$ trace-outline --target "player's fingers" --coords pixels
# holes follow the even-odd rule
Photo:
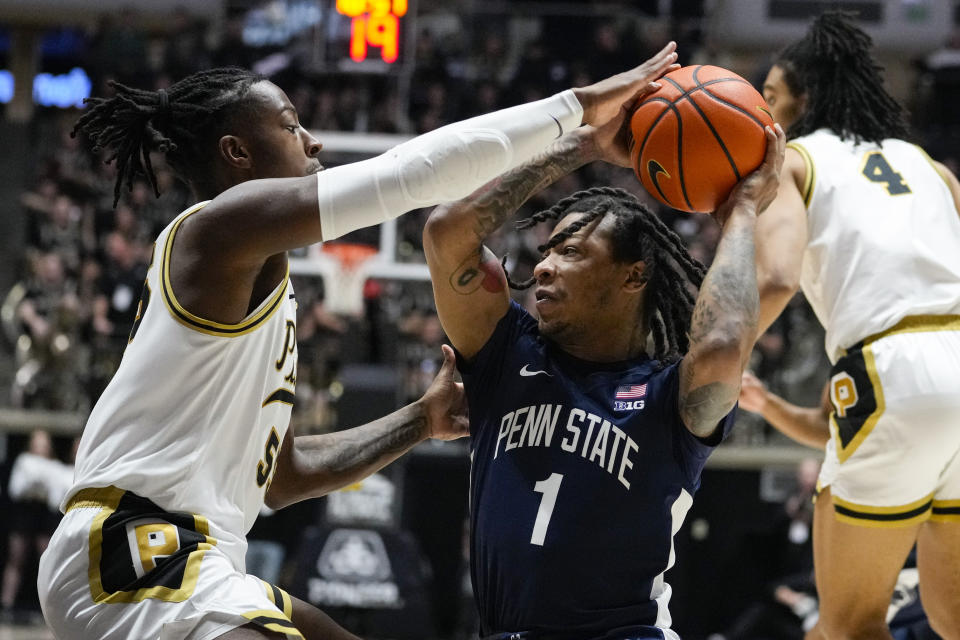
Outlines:
[[[622,108],[628,112],[628,114],[633,112],[639,104],[641,102],[647,97],[658,90],[663,86],[660,83],[653,81],[647,83],[622,105]]]
[[[656,54],[652,57],[634,69],[632,73],[639,74],[643,77],[655,79],[672,70],[680,67],[676,62],[678,57],[676,51],[676,43],[671,41]]]
[[[438,375],[442,374],[445,375],[452,376],[455,366],[455,355],[453,349],[444,343],[441,347],[443,358],[443,362],[440,371]]]
[[[778,170],[778,157],[783,155],[778,134],[773,127],[767,126],[764,129],[766,140],[765,164],[772,169]]]
[[[675,41],[670,41],[658,52],[648,60],[645,64],[660,65],[668,60],[671,62],[676,59],[676,51],[677,45]]]
[[[779,123],[775,123],[775,131],[777,139],[777,166],[778,175],[784,161],[786,142],[786,135]]]

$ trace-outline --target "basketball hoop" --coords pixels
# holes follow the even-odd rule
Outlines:
[[[378,253],[378,248],[363,244],[342,242],[328,242],[318,246],[319,250],[312,246],[310,258],[323,278],[325,291],[324,306],[331,312],[340,314],[357,315],[362,314],[364,299],[364,286],[369,276],[369,267]]]

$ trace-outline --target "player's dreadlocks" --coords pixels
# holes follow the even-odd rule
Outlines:
[[[886,138],[907,138],[908,130],[903,109],[886,91],[881,76],[882,69],[871,55],[871,37],[852,23],[853,13],[832,11],[821,14],[813,23],[803,38],[784,49],[775,64],[783,70],[785,83],[795,96],[807,95],[804,111],[788,132],[790,138],[806,135],[820,128],[829,128],[843,139],[850,137],[856,142],[866,141],[879,143]]]
[[[158,197],[159,191],[150,158],[150,151],[162,151],[173,170],[183,179],[195,178],[199,168],[209,157],[212,148],[209,143],[219,138],[231,123],[231,116],[241,110],[250,86],[264,79],[261,75],[238,68],[219,68],[195,73],[179,81],[166,90],[152,91],[132,88],[117,82],[110,82],[116,93],[112,98],[87,98],[84,102],[93,105],[77,122],[71,134],[84,133],[92,142],[94,152],[104,149],[114,151],[106,162],[117,161],[117,175],[114,193],[114,207],[118,202],[122,183],[131,189],[135,175],[145,175]]]
[[[574,211],[587,214],[550,238],[548,242],[537,249],[543,254],[603,215],[614,215],[614,227],[612,233],[612,258],[619,262],[644,261],[647,284],[644,306],[644,323],[651,329],[654,345],[654,358],[666,365],[679,360],[689,347],[688,333],[695,299],[689,285],[699,288],[705,274],[705,267],[687,252],[679,237],[645,206],[626,190],[610,187],[595,187],[572,194],[551,207],[519,222],[518,228],[525,229],[547,220],[557,220]],[[520,283],[510,280],[510,286],[517,289],[526,289],[534,283],[534,277]]]

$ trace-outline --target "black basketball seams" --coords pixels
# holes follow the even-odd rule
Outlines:
[[[745,84],[753,86],[743,78],[727,77],[714,79],[701,83],[694,78],[698,84],[694,87],[688,90],[685,89],[671,78],[664,77],[659,80],[665,80],[672,84],[676,89],[682,92],[682,94],[671,100],[664,98],[659,98],[671,102],[677,102],[685,98],[698,91],[702,90],[709,94],[705,87],[724,82],[733,82]]]
[[[655,102],[662,102],[666,104],[668,108],[665,108],[648,127],[646,134],[641,144],[638,152],[638,156],[642,155],[643,151],[651,133],[667,113],[672,110],[679,120],[679,114],[678,110],[673,102],[665,98],[651,98],[644,101],[644,104]]]
[[[688,101],[701,117],[704,122],[708,127],[723,151],[736,177],[737,181],[741,181],[741,176],[737,166],[725,143],[712,124],[707,116],[692,97],[688,97]]]
[[[678,113],[677,120],[677,138],[678,150],[677,154],[678,168],[678,177],[685,202],[690,209],[693,209],[693,206],[689,199],[686,188],[684,178],[683,152],[682,141],[683,128],[682,119]]]
[[[738,105],[732,103],[712,93],[706,89],[707,86],[716,82],[729,80],[742,82],[746,84],[751,84],[742,79],[732,78],[725,78],[719,79],[705,83],[701,83],[697,78],[697,73],[701,67],[699,65],[693,72],[693,78],[697,85],[694,90],[702,88],[704,93],[711,98],[742,113],[755,122],[764,130],[765,125],[762,121],[747,110],[745,110]]]

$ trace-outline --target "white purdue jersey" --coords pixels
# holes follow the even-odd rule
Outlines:
[[[181,308],[170,285],[169,262],[173,241],[180,224],[207,203],[200,203],[183,212],[157,238],[138,314],[120,366],[94,408],[85,427],[76,462],[75,481],[64,502],[82,488],[114,486],[148,498],[165,510],[205,515],[210,524],[210,535],[241,571],[244,566],[245,536],[256,518],[276,467],[278,451],[288,427],[293,400],[297,361],[295,301],[289,276],[241,323],[230,325],[202,319]]]
[[[921,148],[900,140],[888,139],[881,145],[840,140],[832,131],[822,129],[789,143],[804,157],[808,177],[802,193],[807,207],[809,240],[802,263],[801,287],[826,331],[826,351],[834,363],[846,348],[889,328],[907,316],[960,314],[960,219],[948,185]]]

